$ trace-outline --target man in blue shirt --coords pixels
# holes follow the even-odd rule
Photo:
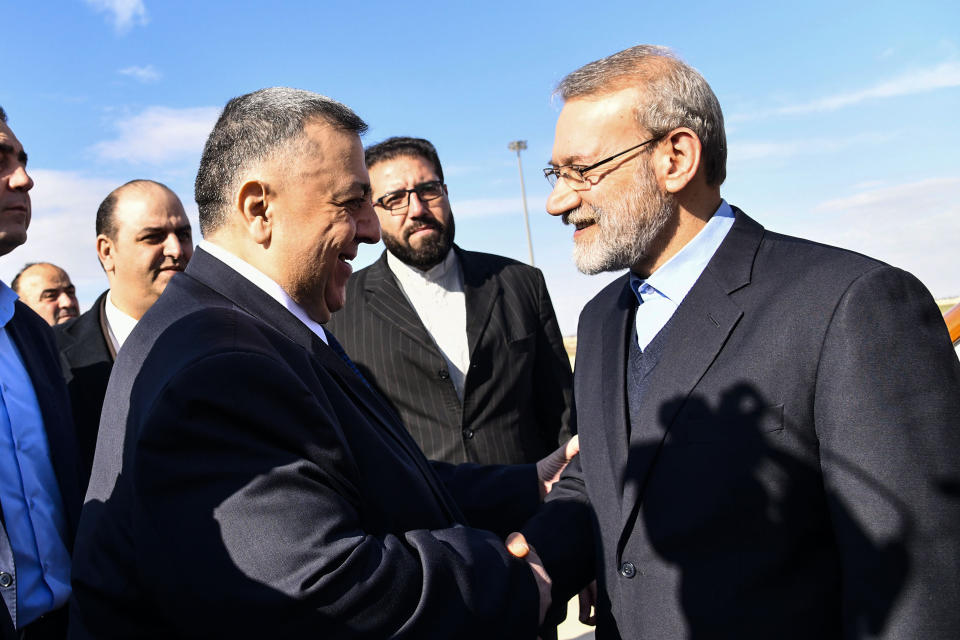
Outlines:
[[[4,638],[65,638],[66,620],[65,604],[70,594],[70,552],[80,507],[79,477],[75,455],[76,447],[66,391],[60,371],[52,332],[43,319],[18,300],[16,293],[0,281],[0,508],[0,594],[6,606],[0,608],[0,631]],[[0,255],[5,255],[25,242],[31,215],[29,192],[34,183],[26,171],[27,154],[7,124],[5,112],[0,107]]]

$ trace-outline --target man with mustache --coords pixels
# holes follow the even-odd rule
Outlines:
[[[524,533],[554,581],[556,603],[594,577],[598,580],[597,638],[884,639],[960,638],[960,367],[939,311],[926,288],[912,275],[863,255],[772,232],[721,198],[727,148],[720,103],[702,76],[662,47],[636,46],[569,73],[557,89],[565,104],[557,120],[551,164],[543,171],[553,187],[546,210],[573,225],[574,261],[586,273],[627,270],[585,306],[579,321],[575,397],[583,449]]]
[[[346,308],[332,318],[330,325],[364,374],[390,402],[429,458],[448,462],[507,463],[534,462],[568,439],[571,431],[571,372],[542,272],[537,269],[500,256],[463,250],[454,244],[454,218],[437,151],[428,140],[396,136],[367,148],[365,155],[385,249],[379,261],[355,274],[348,283]]]
[[[71,553],[82,501],[74,432],[70,420],[67,392],[60,374],[55,342],[49,325],[17,298],[17,294],[0,281],[0,600],[0,639],[65,639],[67,624],[67,600],[70,594]],[[26,171],[27,153],[8,125],[6,113],[0,107],[0,255],[6,255],[25,242],[31,218],[30,190],[34,183]]]
[[[67,322],[79,315],[79,303],[76,296],[74,286],[65,270],[55,265],[44,262],[26,264],[12,281],[10,286],[20,297],[27,304],[51,326]]]
[[[99,296],[92,308],[73,321],[56,328],[64,376],[70,393],[81,458],[87,471],[92,463],[101,411],[108,380],[117,352],[142,316],[160,296],[172,277],[184,269],[193,253],[191,228],[180,199],[167,186],[151,180],[138,179],[129,182],[112,191],[99,206],[96,217],[96,252],[111,287]]]

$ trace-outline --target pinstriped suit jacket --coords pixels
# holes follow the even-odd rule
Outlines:
[[[388,399],[428,458],[454,463],[474,462],[487,464],[533,462],[558,446],[572,430],[571,372],[553,309],[541,271],[501,256],[455,249],[461,262],[466,302],[468,344],[471,356],[462,405],[450,380],[443,357],[387,265],[385,252],[377,262],[353,275],[348,283],[346,305],[327,324],[368,380]]]

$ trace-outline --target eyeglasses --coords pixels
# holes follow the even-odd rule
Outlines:
[[[557,167],[547,167],[543,169],[544,176],[552,187],[556,185],[559,178],[563,178],[571,188],[575,189],[586,184],[587,180],[584,174],[608,162],[653,142],[659,141],[664,136],[660,136],[650,139],[588,166],[584,167],[576,165],[565,165]]]
[[[428,181],[416,185],[410,189],[401,189],[387,193],[375,201],[373,206],[378,206],[388,211],[393,215],[400,215],[404,213],[409,205],[410,193],[416,193],[421,202],[428,202],[445,195],[443,182],[437,181]]]

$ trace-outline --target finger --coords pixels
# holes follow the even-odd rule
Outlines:
[[[509,535],[506,540],[506,546],[508,551],[514,556],[518,558],[524,558],[529,554],[530,549],[522,533],[514,532]]]
[[[574,435],[568,441],[565,446],[565,456],[566,460],[569,460],[579,453],[579,440],[578,435]]]

